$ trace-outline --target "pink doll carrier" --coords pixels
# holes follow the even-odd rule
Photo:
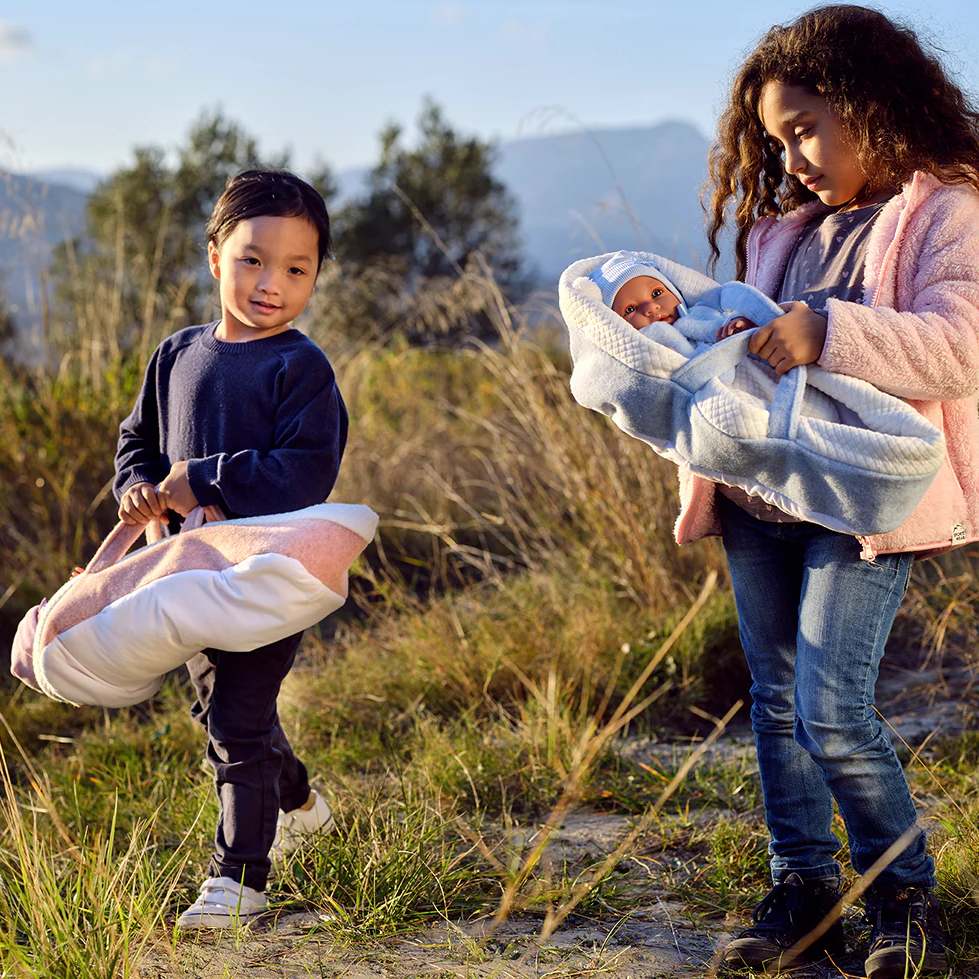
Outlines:
[[[199,508],[190,514],[180,534],[156,540],[127,555],[144,528],[120,523],[114,528],[85,569],[65,583],[51,598],[30,610],[19,625],[12,648],[11,673],[51,698],[73,704],[118,707],[140,702],[156,694],[166,674],[205,648],[247,652],[312,626],[341,607],[346,600],[348,568],[375,535],[378,518],[367,506],[326,503],[287,513],[206,523]]]

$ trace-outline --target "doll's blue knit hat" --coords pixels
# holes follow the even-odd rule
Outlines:
[[[688,310],[683,293],[659,267],[643,260],[650,254],[628,251],[620,251],[615,253],[591,273],[590,278],[600,287],[603,303],[611,309],[616,294],[627,282],[638,276],[649,276],[658,279],[681,301],[678,311],[681,315],[686,315]]]

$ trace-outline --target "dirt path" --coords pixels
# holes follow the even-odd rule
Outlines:
[[[615,976],[624,979],[701,979],[711,974],[714,952],[730,931],[743,925],[743,921],[710,920],[691,912],[637,869],[637,881],[642,883],[642,899],[628,916],[570,917],[547,943],[538,940],[542,917],[520,914],[492,933],[488,921],[443,922],[403,938],[353,947],[333,941],[327,924],[310,913],[283,914],[256,925],[237,938],[217,932],[157,947],[138,973],[142,979],[239,979],[299,979],[332,977],[409,979],[416,977],[472,977],[502,979]],[[976,714],[979,698],[971,673],[909,672],[893,665],[881,679],[879,697],[884,715],[906,741],[917,748],[937,731],[945,737],[962,731]],[[626,816],[587,811],[572,812],[553,839],[552,856],[581,866],[612,850],[634,821]],[[704,763],[754,760],[750,733],[742,729],[729,732],[704,759]],[[631,759],[667,763],[689,750],[690,745],[639,741],[622,747]],[[792,973],[796,979],[829,979],[845,973],[862,976],[862,956],[855,950],[835,968],[829,964]],[[858,912],[850,908],[847,929],[858,944],[865,935]],[[705,808],[696,813],[698,822],[731,816],[730,812]]]

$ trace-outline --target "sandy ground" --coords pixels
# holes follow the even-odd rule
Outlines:
[[[489,921],[443,922],[406,937],[369,944],[340,945],[330,937],[329,924],[306,912],[273,916],[236,935],[211,933],[159,943],[138,972],[142,979],[239,979],[300,979],[328,977],[408,979],[412,977],[470,977],[507,979],[608,976],[626,979],[705,977],[713,975],[715,950],[742,921],[711,921],[688,914],[683,905],[655,893],[646,874],[642,902],[626,917],[592,918],[572,915],[546,943],[538,940],[542,917],[521,914],[494,931]],[[878,698],[888,722],[914,747],[924,744],[937,731],[946,736],[962,730],[975,715],[978,696],[971,688],[975,678],[948,673],[907,673],[894,666],[881,678]],[[552,842],[557,856],[578,862],[608,853],[633,824],[631,818],[581,810],[570,815]],[[791,973],[799,979],[862,976],[862,957],[857,951],[836,965],[826,964]],[[623,747],[629,756],[664,761],[689,750],[690,745],[638,741]],[[716,757],[753,756],[750,734],[743,730],[729,732],[711,751]],[[859,941],[862,929],[858,912],[850,909],[848,932]],[[699,818],[710,819],[714,814],[705,808]]]

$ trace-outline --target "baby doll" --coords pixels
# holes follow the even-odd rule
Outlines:
[[[592,273],[591,278],[600,289],[604,303],[642,334],[654,336],[663,331],[659,324],[673,324],[683,336],[696,343],[714,342],[758,325],[749,317],[757,314],[759,296],[766,304],[770,302],[753,288],[739,282],[727,283],[701,297],[689,308],[681,291],[661,269],[647,263],[644,257],[634,252],[620,251],[608,259]]]

